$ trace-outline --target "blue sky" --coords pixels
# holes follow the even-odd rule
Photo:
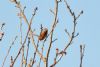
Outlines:
[[[100,0],[68,0],[69,5],[71,6],[72,10],[76,12],[77,15],[82,9],[84,12],[84,14],[78,19],[77,30],[76,32],[79,32],[80,35],[75,39],[74,39],[73,43],[69,48],[67,52],[69,53],[65,56],[63,58],[60,62],[56,67],[68,67],[66,66],[73,67],[78,67],[80,62],[80,56],[79,45],[82,44],[86,44],[85,53],[85,55],[83,61],[83,67],[100,67],[100,52],[99,54],[100,46],[100,26],[100,13],[99,15],[100,10],[99,8],[100,4]],[[3,22],[7,23],[6,24],[4,29],[5,35],[2,41],[1,43],[0,41],[0,67],[1,67],[2,62],[12,41],[16,35],[20,35],[19,25],[20,25],[18,16],[17,15],[18,11],[19,10],[14,7],[15,5],[10,2],[8,1],[10,0],[0,0],[0,23]],[[36,15],[33,21],[32,28],[35,29],[36,29],[36,33],[39,34],[40,24],[43,24],[43,26],[48,28],[49,30],[52,23],[53,18],[53,14],[51,13],[50,13],[49,9],[53,9],[54,5],[54,0],[21,0],[22,4],[27,6],[25,12],[27,16],[28,20],[29,19],[31,18],[32,10],[37,6],[39,10],[38,10]],[[72,18],[69,13],[67,9],[66,11],[66,7],[64,2],[63,2],[59,4],[59,11],[58,15],[59,19],[59,23],[58,23],[54,33],[54,38],[58,38],[58,40],[57,41],[53,43],[53,47],[51,51],[51,55],[54,56],[52,52],[53,52],[56,47],[59,47],[60,49],[64,48],[65,44],[68,39],[65,33],[63,33],[65,28],[68,28],[69,32],[72,27]],[[19,40],[17,38],[17,42],[16,40],[14,47],[17,47],[11,49],[10,56],[8,56],[7,61],[5,65],[5,67],[9,67],[10,59],[9,59],[11,55],[15,55],[19,48],[18,44]],[[27,25],[25,24],[23,24],[23,33],[24,31],[23,35],[27,34],[24,32],[27,31]],[[16,63],[15,67],[18,67],[19,65],[20,64]],[[19,61],[18,59],[17,63]],[[31,51],[32,47],[30,50]],[[49,59],[52,60],[54,59]],[[50,63],[52,63],[51,61]]]

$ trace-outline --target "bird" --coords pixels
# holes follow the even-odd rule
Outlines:
[[[48,29],[46,28],[44,28],[41,32],[38,38],[39,41],[40,39],[40,41],[45,39],[48,33]]]

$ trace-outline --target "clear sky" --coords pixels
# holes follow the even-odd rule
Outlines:
[[[75,39],[74,38],[73,44],[69,47],[67,55],[63,57],[63,58],[60,62],[56,67],[79,67],[80,61],[80,53],[79,46],[80,44],[84,44],[86,45],[84,58],[83,61],[83,67],[100,67],[100,52],[99,54],[100,46],[100,12],[99,14],[100,10],[99,8],[100,4],[100,0],[68,0],[69,5],[71,6],[72,10],[76,12],[77,15],[82,9],[84,12],[84,14],[78,19],[77,30],[76,32],[79,32],[80,35]],[[4,30],[5,34],[3,39],[1,43],[0,41],[0,67],[1,67],[3,61],[8,49],[11,44],[11,43],[16,35],[20,36],[20,32],[19,25],[20,25],[18,16],[17,15],[18,11],[19,10],[14,7],[15,5],[10,2],[8,1],[10,0],[0,0],[0,23],[5,22],[6,24]],[[35,29],[36,29],[36,33],[39,34],[40,24],[43,24],[43,26],[48,28],[49,30],[52,23],[53,18],[53,14],[49,11],[49,9],[53,9],[55,2],[54,4],[54,0],[21,0],[22,4],[27,6],[26,7],[25,14],[26,14],[28,19],[32,18],[31,17],[32,12],[33,8],[37,6],[39,10],[38,10],[36,15],[33,21],[32,28]],[[58,38],[58,40],[57,41],[53,43],[53,48],[51,51],[51,56],[54,56],[52,52],[53,52],[56,47],[60,48],[60,49],[64,48],[64,47],[67,42],[68,37],[66,35],[64,31],[65,28],[68,28],[69,32],[71,30],[72,26],[72,18],[69,13],[67,9],[66,11],[66,7],[64,2],[63,2],[59,4],[59,11],[58,15],[59,19],[59,23],[58,23],[54,33],[54,38]],[[13,55],[15,56],[20,46],[19,47],[19,43],[18,45],[19,40],[17,39],[14,46],[11,50],[10,54],[7,59],[5,66],[5,67],[9,67],[10,60],[10,56]],[[27,25],[25,24],[23,24],[23,35],[27,34],[24,32],[27,31]],[[15,67],[19,67],[19,65],[20,64],[16,63]],[[30,53],[32,49],[31,47],[30,51]],[[18,59],[17,62],[20,62]],[[54,59],[49,59],[52,60]],[[50,63],[52,63],[51,61]]]

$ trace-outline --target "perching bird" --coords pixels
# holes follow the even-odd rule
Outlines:
[[[38,38],[40,40],[44,40],[46,38],[48,31],[47,27],[46,29],[45,27],[41,32]]]

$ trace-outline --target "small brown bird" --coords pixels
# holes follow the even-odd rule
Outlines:
[[[44,40],[47,35],[48,31],[47,27],[46,29],[45,27],[41,32],[38,38],[40,40]]]

